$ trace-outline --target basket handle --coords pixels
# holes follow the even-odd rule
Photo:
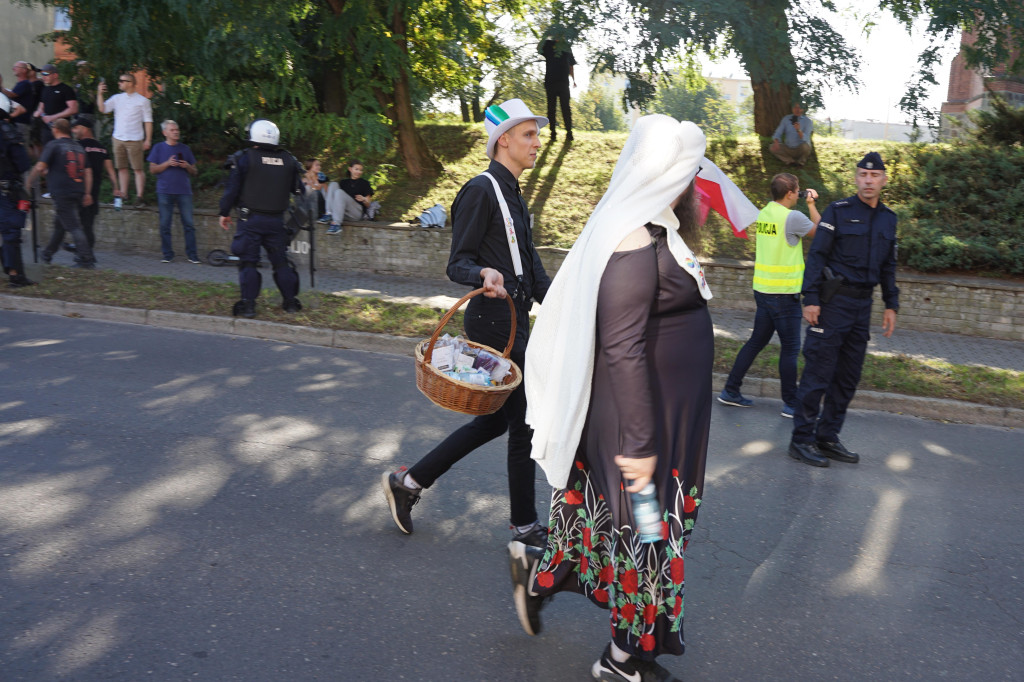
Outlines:
[[[428,345],[424,353],[424,363],[430,363],[434,346],[437,339],[445,326],[458,309],[470,299],[484,292],[485,288],[479,288],[470,292],[457,301],[441,319],[430,338]],[[505,299],[508,303],[511,315],[511,327],[509,340],[502,354],[504,358],[508,359],[514,343],[517,327],[515,310],[510,296],[506,295]]]

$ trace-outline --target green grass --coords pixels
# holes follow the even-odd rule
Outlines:
[[[144,309],[164,310],[227,317],[238,295],[236,284],[204,283],[104,271],[85,271],[49,265],[46,278],[36,286],[17,290],[13,295]],[[1006,407],[1024,408],[1024,372],[959,365],[934,361],[923,361],[905,356],[868,355],[859,388],[916,396],[957,399],[982,404]],[[433,332],[445,309],[366,298],[341,296],[315,291],[302,293],[304,310],[297,314],[287,314],[280,309],[277,291],[264,290],[258,308],[258,319],[312,327],[380,333],[424,339]],[[761,352],[748,372],[748,376],[777,378],[778,346],[769,345]],[[719,337],[716,341],[715,371],[728,373],[742,343]],[[462,315],[458,311],[444,330],[452,334],[461,333]]]

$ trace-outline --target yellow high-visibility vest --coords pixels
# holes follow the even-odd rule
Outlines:
[[[756,235],[756,251],[753,290],[764,293],[797,293],[801,291],[804,269],[803,253],[800,244],[792,246],[786,241],[785,226],[790,210],[773,200],[761,210],[755,223]]]

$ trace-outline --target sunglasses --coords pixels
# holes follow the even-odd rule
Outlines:
[[[119,79],[119,82],[131,82],[130,79]]]
[[[53,72],[47,71],[41,71],[38,73],[42,76],[47,76],[52,75]]]

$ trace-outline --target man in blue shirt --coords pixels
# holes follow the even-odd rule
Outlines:
[[[868,341],[874,287],[880,283],[885,310],[883,316],[883,336],[890,337],[895,327],[899,290],[894,280],[897,261],[896,214],[880,201],[880,192],[887,182],[884,163],[877,152],[869,152],[857,165],[855,177],[857,195],[829,204],[823,213],[807,257],[802,287],[804,319],[809,323],[804,344],[805,366],[798,390],[793,432],[789,450],[790,456],[809,465],[824,467],[832,460],[856,464],[860,455],[847,449],[838,439],[847,409],[859,382]]]
[[[170,263],[174,257],[171,233],[174,209],[177,205],[184,233],[186,254],[189,263],[199,264],[194,227],[192,193],[190,177],[197,174],[196,159],[188,146],[180,142],[180,128],[174,120],[166,120],[160,125],[166,140],[154,146],[147,157],[150,172],[158,177],[156,187],[158,199],[161,246],[163,255],[161,263]]]
[[[807,161],[812,151],[810,142],[813,130],[813,123],[803,112],[801,104],[797,101],[792,108],[792,114],[783,118],[773,135],[773,142],[769,148],[770,152],[785,164],[792,166],[803,166]]]

